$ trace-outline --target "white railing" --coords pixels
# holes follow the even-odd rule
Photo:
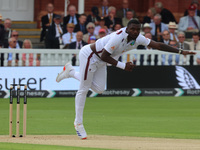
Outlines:
[[[4,66],[8,66],[8,60],[7,62],[8,54],[12,52],[12,59],[11,66],[15,66],[15,56],[17,52],[19,55],[18,67],[23,65],[22,58],[22,54],[25,53],[26,57],[25,66],[29,66],[29,54],[32,53],[33,55],[33,66],[37,66],[37,61],[38,53],[40,57],[40,61],[39,65],[42,66],[59,66],[63,65],[67,62],[71,61],[73,53],[74,54],[76,54],[77,61],[76,64],[79,65],[79,60],[78,58],[79,50],[65,49],[36,49],[0,49],[0,53],[4,53]],[[122,62],[126,62],[128,58],[131,61],[135,61],[137,66],[141,64],[141,57],[143,57],[143,65],[154,65],[154,60],[157,54],[157,56],[158,60],[157,65],[169,65],[168,59],[172,57],[171,65],[176,65],[177,64],[176,59],[177,56],[179,56],[178,65],[189,65],[190,56],[189,55],[185,57],[183,55],[179,55],[174,53],[169,53],[156,50],[132,50],[127,52],[122,55]],[[198,65],[196,61],[197,57],[200,58],[200,51],[197,51],[197,55],[194,56],[194,65]],[[150,57],[150,61],[149,63],[149,59]]]

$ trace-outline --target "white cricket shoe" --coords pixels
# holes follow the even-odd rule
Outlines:
[[[69,73],[71,70],[75,70],[74,69],[71,64],[72,63],[68,63],[64,65],[66,66],[63,67],[63,71],[58,74],[56,80],[56,82],[60,82],[62,80],[66,78],[69,78],[70,77]]]
[[[87,139],[87,134],[84,128],[83,124],[76,124],[74,121],[74,126],[76,131],[79,138],[83,140],[86,139]]]

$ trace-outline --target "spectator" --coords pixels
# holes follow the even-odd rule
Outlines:
[[[148,23],[152,23],[153,21],[154,16],[156,15],[156,11],[154,7],[150,8],[149,8],[147,12],[147,16],[144,16],[143,23],[143,24]]]
[[[4,32],[5,34],[4,25],[2,23],[2,18],[3,20],[1,13],[0,16],[0,48],[2,48],[4,44]],[[1,53],[1,66],[3,66],[4,58],[4,53]]]
[[[8,40],[11,36],[12,30],[11,31],[11,26],[12,22],[10,18],[6,18],[4,21],[4,27],[5,31],[4,40],[4,45],[7,44],[8,46]]]
[[[177,43],[178,41],[177,33],[175,31],[177,30],[177,26],[175,22],[169,22],[169,25],[168,26],[170,34],[170,38],[171,40],[175,40]]]
[[[171,41],[170,36],[170,32],[168,30],[164,30],[162,33],[163,40],[161,42],[165,43],[165,44],[169,45],[170,41]],[[165,63],[166,61],[166,55],[164,54],[162,54],[161,58],[162,56],[162,65],[167,64]]]
[[[178,41],[178,47],[184,50],[190,50],[190,48],[189,44],[185,42],[185,33],[181,31],[179,32],[178,32],[177,36],[178,34],[178,39],[179,43]]]
[[[158,41],[162,41],[162,33],[164,30],[168,30],[168,29],[167,25],[162,22],[161,23],[161,19],[162,19],[160,14],[156,14],[154,17],[154,22],[152,23],[150,23],[150,25],[152,28],[151,33],[153,36],[153,38],[154,40],[160,42]]]
[[[97,39],[94,35],[90,37],[90,44],[95,43]]]
[[[97,7],[95,6],[94,5],[91,9],[91,14],[87,16],[87,22],[86,20],[87,24],[89,22],[95,23],[93,24],[97,25],[100,23],[98,21],[100,20],[99,13],[99,11]]]
[[[80,31],[79,30],[76,34],[76,38],[77,40],[76,41],[69,44],[69,49],[79,49],[80,51],[81,48],[87,44],[87,43],[83,41],[83,33]],[[76,56],[74,53],[71,62],[72,60],[72,66],[76,66]]]
[[[0,49],[3,45],[4,41],[4,33],[5,35],[4,25],[2,24],[2,20],[3,18],[1,14],[0,15]]]
[[[174,58],[172,54],[169,54],[168,59],[168,64],[171,65],[178,65],[179,63],[179,59],[180,55],[178,54],[174,54],[175,56],[175,62],[174,64],[173,58]],[[172,40],[169,42],[170,47],[171,46],[177,48],[178,46],[176,41]]]
[[[138,50],[142,49],[140,50],[152,50],[152,48],[148,46],[139,45],[137,48]],[[147,60],[147,65],[152,65],[151,62],[151,55],[148,55]],[[144,55],[141,55],[140,58],[140,65],[143,66],[144,60]],[[152,39],[152,36],[150,32],[146,32],[148,33],[145,33],[145,37],[151,39]],[[134,62],[135,64],[136,60],[137,59],[134,59],[133,63]],[[153,62],[157,64],[157,59],[156,62]],[[134,57],[136,58],[138,57]]]
[[[29,39],[25,39],[23,43],[23,44],[22,48],[25,49],[32,49],[32,43]],[[33,66],[33,53],[31,53],[27,56],[29,56],[28,59],[28,66]],[[25,66],[26,66],[26,55],[27,57],[26,53],[23,53],[22,56],[22,65]],[[36,66],[39,66],[40,64],[39,57],[38,56],[40,55],[37,55],[36,62]]]
[[[190,50],[190,48],[189,44],[185,42],[185,33],[181,31],[179,33],[178,31],[177,37],[178,35],[178,39],[179,43],[178,41],[178,47],[181,49],[186,50]],[[186,63],[185,60],[183,61],[184,65]],[[186,58],[184,55],[184,59]]]
[[[114,32],[122,28],[122,25],[120,24],[116,24],[113,26],[113,30],[112,31]]]
[[[167,9],[162,6],[164,5],[160,2],[156,2],[158,3],[155,3],[155,8],[157,13],[159,13],[162,17],[162,22],[166,24],[167,24],[171,21],[172,22],[176,22],[174,15]]]
[[[199,50],[200,50],[200,43],[199,38],[200,40],[199,35],[196,31],[196,33],[193,33],[192,38],[192,40],[189,44],[190,50],[196,50],[194,51]],[[193,65],[194,59],[195,58],[190,56],[190,65]],[[198,63],[199,61],[199,55],[197,61]]]
[[[99,31],[98,38],[102,38],[102,37],[106,36],[106,30],[103,28],[102,27]]]
[[[76,41],[76,33],[74,31],[74,27],[75,27],[73,23],[69,23],[68,22],[67,27],[68,32],[63,35],[62,38],[63,39],[63,43],[65,46],[70,44],[71,43]]]
[[[56,14],[53,13],[54,9],[54,7],[52,3],[48,3],[46,7],[47,13],[46,15],[42,16],[41,21],[42,25],[42,29],[40,37],[40,42],[41,42],[45,39],[46,33],[47,32],[50,25],[52,25],[53,21],[53,17],[54,19]]]
[[[145,35],[147,34],[145,33],[150,33],[152,29],[153,28],[149,25],[151,24],[145,23],[143,27],[144,36]],[[152,35],[151,34],[151,36],[152,36]]]
[[[23,42],[19,40],[18,41],[19,33],[15,30],[13,30],[11,34],[11,37],[13,37],[17,40],[16,47],[18,49],[22,48]]]
[[[195,16],[195,12],[196,8],[194,5],[190,5],[188,9],[188,15],[180,18],[179,24],[178,26],[178,30],[181,31],[188,31],[197,30],[195,31],[199,30],[200,24],[200,18],[199,16]]]
[[[127,16],[126,12],[128,11],[132,11],[133,15],[133,18],[136,18],[137,17],[135,11],[130,9],[129,6],[129,1],[127,0],[123,0],[122,3],[122,9],[118,10],[117,13],[117,17],[123,19],[121,18],[126,18],[126,14]]]
[[[83,41],[87,43],[90,43],[90,38],[91,36],[95,36],[96,40],[97,39],[97,35],[94,34],[94,30],[95,26],[94,23],[90,22],[91,23],[88,23],[86,27],[88,32],[88,33],[83,35]]]
[[[133,19],[134,15],[132,11],[130,10],[128,11],[126,11],[126,17],[123,17],[122,20],[122,24],[124,27],[127,26],[128,22],[132,19]]]
[[[101,0],[102,5],[101,3],[102,6],[98,8],[99,12],[99,16],[102,17],[107,17],[108,15],[108,4],[109,4],[108,0]]]
[[[194,5],[196,8],[195,12],[195,16],[199,16],[200,18],[200,10],[197,8],[199,8],[199,4],[198,0],[192,0],[191,5]],[[184,14],[184,16],[187,16],[188,14],[188,10],[186,10]]]
[[[60,15],[56,15],[54,18],[54,22],[49,28],[48,33],[47,31],[46,42],[46,48],[53,49],[58,49],[60,48],[60,44],[62,44],[62,39],[63,31],[61,25],[61,17]]]
[[[106,25],[105,27],[105,21],[104,17],[101,17],[99,20],[99,25],[97,26],[95,26],[94,33],[96,35],[98,35],[100,29],[102,28],[106,30],[106,34],[109,34],[110,33],[107,27]]]
[[[120,23],[118,24],[122,24],[122,22],[120,18],[115,17],[116,15],[116,8],[112,6],[111,5],[108,9],[108,15],[109,16],[105,17],[105,24],[108,28],[109,29],[111,30],[115,24]]]
[[[74,32],[81,31],[84,33],[82,34],[86,34],[87,33],[86,26],[86,22],[87,16],[85,14],[81,14],[79,17],[79,22],[80,23],[76,24],[74,31]]]
[[[67,16],[63,18],[63,26],[66,27],[66,25],[69,23],[73,23],[74,25],[78,24],[79,20],[78,21],[79,16],[80,15],[76,13],[76,7],[74,5],[70,5],[68,11],[69,11],[69,15],[67,15]],[[64,33],[68,33],[67,32],[66,28],[64,28],[63,32],[64,30]]]
[[[20,49],[16,47],[17,41],[15,37],[10,37],[12,38],[9,38],[8,42],[10,43],[4,48],[13,49]],[[8,60],[7,58],[8,62],[8,66],[12,66],[12,63],[13,57],[12,53],[9,53],[8,56]],[[15,59],[15,66],[18,66],[19,56],[20,55],[16,54]]]

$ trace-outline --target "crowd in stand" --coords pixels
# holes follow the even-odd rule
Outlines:
[[[86,44],[95,42],[97,40],[123,27],[125,27],[130,20],[137,17],[136,11],[130,9],[129,0],[122,0],[122,8],[118,10],[113,6],[110,5],[108,0],[102,0],[99,7],[95,6],[91,8],[91,12],[89,15],[83,14],[78,14],[75,6],[71,4],[68,8],[68,15],[64,17],[54,13],[54,7],[52,3],[47,4],[46,9],[48,13],[41,18],[42,29],[41,34],[40,41],[45,43],[45,48],[50,49],[80,49]],[[184,16],[180,18],[179,23],[175,18],[172,12],[165,8],[161,2],[156,2],[154,7],[148,9],[146,15],[141,22],[143,26],[141,33],[146,37],[167,44],[187,50],[200,50],[199,34],[200,24],[200,13],[198,0],[192,0],[188,8],[184,13]],[[0,16],[0,46],[6,48],[21,48],[29,43],[29,48],[33,48],[30,40],[25,40],[24,43],[18,40],[18,32],[10,30],[12,21],[8,18],[4,20],[4,26],[1,22],[2,20],[2,16]],[[12,60],[12,54],[5,56],[1,53],[1,66],[3,66],[4,59]],[[169,56],[168,60],[165,60],[164,54],[162,57],[162,63],[167,62],[172,65],[172,56]],[[138,49],[142,49],[151,50],[151,47],[138,46]],[[71,64],[76,65],[76,56],[73,55]],[[29,65],[32,65],[33,57],[30,53],[29,58]],[[26,55],[24,54],[22,58],[23,60],[23,65],[26,65]],[[179,57],[177,54],[176,59],[176,64],[179,64]],[[193,65],[192,56],[190,59],[190,65]],[[39,65],[39,54],[37,58],[37,65]],[[16,55],[16,66],[18,61],[18,55]],[[157,56],[155,56],[155,66],[157,63]],[[150,66],[151,59],[149,56],[148,63]],[[142,66],[143,62],[143,56],[140,59]],[[200,64],[200,58],[197,58],[197,63]]]

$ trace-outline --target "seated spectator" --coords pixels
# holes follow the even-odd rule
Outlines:
[[[106,30],[103,28],[102,27],[99,31],[98,38],[102,38],[102,37],[106,36]]]
[[[93,24],[97,25],[100,23],[98,21],[100,20],[99,13],[99,11],[97,7],[95,6],[94,5],[91,9],[91,14],[87,16],[87,22],[86,20],[87,24],[89,22],[95,23]]]
[[[152,8],[149,8],[147,12],[147,16],[144,16],[143,23],[143,24],[148,23],[152,23],[153,21],[154,16],[156,15],[156,11],[154,7],[150,7]]]
[[[79,20],[78,21],[79,15],[78,13],[77,15],[76,8],[74,5],[70,5],[68,9],[69,13],[69,15],[67,15],[67,16],[63,18],[63,26],[66,27],[66,25],[69,23],[73,23],[74,25],[78,24]],[[63,31],[64,33],[68,33],[67,32],[66,28],[64,28]]]
[[[177,30],[177,26],[175,22],[169,22],[169,25],[168,26],[170,34],[170,38],[171,40],[175,40],[177,43],[178,41],[177,33],[175,31]]]
[[[81,14],[79,17],[79,24],[78,22],[75,26],[74,32],[80,31],[84,33],[82,34],[86,34],[87,33],[86,26],[87,23],[86,22],[87,16],[85,14]]]
[[[11,37],[14,37],[16,39],[17,43],[16,44],[16,48],[18,49],[22,48],[23,42],[19,40],[18,41],[19,33],[15,30],[13,30],[11,34]]]
[[[87,43],[83,41],[83,33],[80,31],[79,30],[76,34],[76,38],[77,40],[76,41],[69,44],[69,49],[79,49],[80,51],[81,48],[87,44]],[[74,53],[71,62],[72,60],[72,66],[76,66],[76,56]]]
[[[162,19],[160,14],[156,14],[154,17],[154,22],[152,23],[150,23],[150,25],[152,28],[151,33],[153,37],[153,41],[154,40],[159,42],[160,41],[162,41],[162,33],[164,30],[168,30],[168,26],[162,22],[161,21]]]
[[[108,17],[105,17],[105,25],[106,25],[108,29],[112,30],[113,26],[118,23],[118,24],[122,24],[122,22],[120,18],[115,17],[116,15],[116,8],[112,6],[108,8]]]
[[[11,31],[11,26],[12,22],[10,18],[6,18],[4,21],[4,27],[5,31],[4,38],[4,45],[7,44],[8,46],[8,40],[11,36],[12,30]]]
[[[10,43],[7,45],[8,46],[4,48],[13,49],[18,49],[16,46],[17,41],[16,38],[12,37],[10,38],[9,38],[8,42]],[[8,59],[8,66],[12,66],[12,63],[13,57],[12,53],[9,53],[8,56],[7,61]],[[18,66],[19,56],[20,55],[16,54],[15,59],[15,66]]]
[[[88,23],[86,27],[88,32],[88,33],[83,35],[83,41],[87,42],[85,43],[90,43],[90,38],[91,36],[95,36],[96,37],[96,40],[98,38],[97,35],[95,35],[94,30],[95,27],[94,23],[90,22],[91,23]]]
[[[107,27],[106,25],[105,27],[105,21],[104,17],[101,17],[99,20],[99,25],[95,26],[94,33],[96,35],[98,35],[100,29],[104,28],[106,30],[106,34],[109,34],[110,33]]]
[[[45,38],[47,32],[50,25],[52,25],[53,21],[53,17],[54,19],[56,14],[54,12],[54,7],[52,3],[48,3],[46,7],[47,13],[46,15],[42,16],[41,21],[42,25],[42,29],[40,37],[40,42],[42,42]]]
[[[165,43],[165,44],[169,45],[170,41],[171,41],[170,36],[170,32],[168,30],[164,30],[162,33],[162,37],[163,37],[161,42]],[[167,64],[165,63],[166,61],[166,55],[164,54],[162,54],[161,58],[162,56],[162,65]]]
[[[98,8],[99,12],[99,16],[102,17],[107,17],[108,15],[108,7],[109,9],[108,4],[109,4],[108,0],[101,0],[101,6]]]
[[[67,26],[67,30],[68,32],[64,34],[63,35],[62,37],[63,43],[65,46],[70,44],[71,43],[76,41],[76,32],[75,34],[74,29],[75,27],[73,23],[68,23]]]
[[[122,0],[122,8],[117,11],[117,17],[123,19],[121,18],[126,18],[126,12],[128,11],[132,11],[133,15],[133,18],[136,18],[137,17],[135,11],[129,8],[129,1],[127,0]]]
[[[153,28],[149,25],[151,24],[145,23],[143,27],[144,36],[145,35],[147,34],[145,33],[150,33],[152,29]]]
[[[97,39],[95,36],[91,36],[90,39],[90,43],[89,44],[95,43]]]
[[[128,23],[132,18],[133,20],[134,15],[132,11],[126,11],[126,17],[123,17],[122,20],[122,24],[125,28],[126,27]]]
[[[174,59],[172,54],[169,54],[168,59],[168,64],[171,65],[179,65],[179,61],[180,55],[179,54],[175,54],[175,64],[173,64],[173,59]],[[173,40],[171,40],[169,44],[169,45],[173,47],[178,48],[177,42]]]
[[[194,51],[198,50],[199,52],[200,48],[200,43],[199,39],[200,39],[199,35],[196,31],[196,33],[193,33],[192,38],[192,40],[189,44],[190,50],[196,50]],[[193,65],[194,59],[194,57],[192,56],[190,56],[190,65]],[[198,63],[199,61],[199,55],[197,61]]]
[[[148,46],[139,45],[137,48],[138,50],[142,49],[140,50],[152,50],[152,48]],[[147,65],[152,65],[151,62],[151,55],[148,55],[147,60]],[[140,58],[140,65],[143,66],[144,60],[144,55],[141,55]],[[151,39],[152,39],[152,36],[150,32],[146,33],[145,32],[145,37]],[[153,63],[157,64],[157,62],[158,61],[156,60],[155,59],[154,57],[154,62],[155,61],[156,61],[156,62]],[[134,64],[135,62],[137,60],[134,60]]]
[[[53,49],[60,49],[60,44],[62,44],[62,39],[63,31],[61,25],[61,17],[60,15],[56,15],[54,19],[54,23],[49,27],[46,37],[46,48]]]
[[[195,12],[196,8],[194,5],[190,5],[188,9],[188,15],[180,18],[179,24],[178,26],[178,30],[181,31],[195,31],[193,30],[199,31],[200,25],[200,18],[199,16],[195,16]]]
[[[23,44],[22,48],[25,49],[32,49],[32,43],[29,39],[25,39],[23,43]],[[29,53],[31,54],[28,54],[28,66],[33,66],[33,53]],[[23,53],[22,56],[22,65],[25,66],[26,66],[26,55],[27,57],[26,53]],[[39,66],[40,64],[40,62],[37,54],[36,62],[36,66]]]
[[[199,7],[199,1],[197,0],[192,0],[191,3],[192,6],[193,4],[196,8],[195,12],[195,16],[199,16],[200,18],[200,10],[198,9]],[[188,11],[187,9],[184,13],[184,16],[187,16],[188,15]]]
[[[115,24],[113,27],[112,32],[114,32],[122,28],[122,25],[120,24]]]
[[[155,5],[156,12],[160,14],[162,18],[162,22],[166,24],[169,24],[170,20],[172,22],[176,22],[174,15],[167,9],[162,6],[164,5],[160,2],[156,2]]]
[[[178,32],[177,36],[178,34],[178,39],[179,43],[178,41],[178,47],[184,50],[190,50],[190,48],[189,44],[185,42],[185,33],[181,31],[179,32]]]

